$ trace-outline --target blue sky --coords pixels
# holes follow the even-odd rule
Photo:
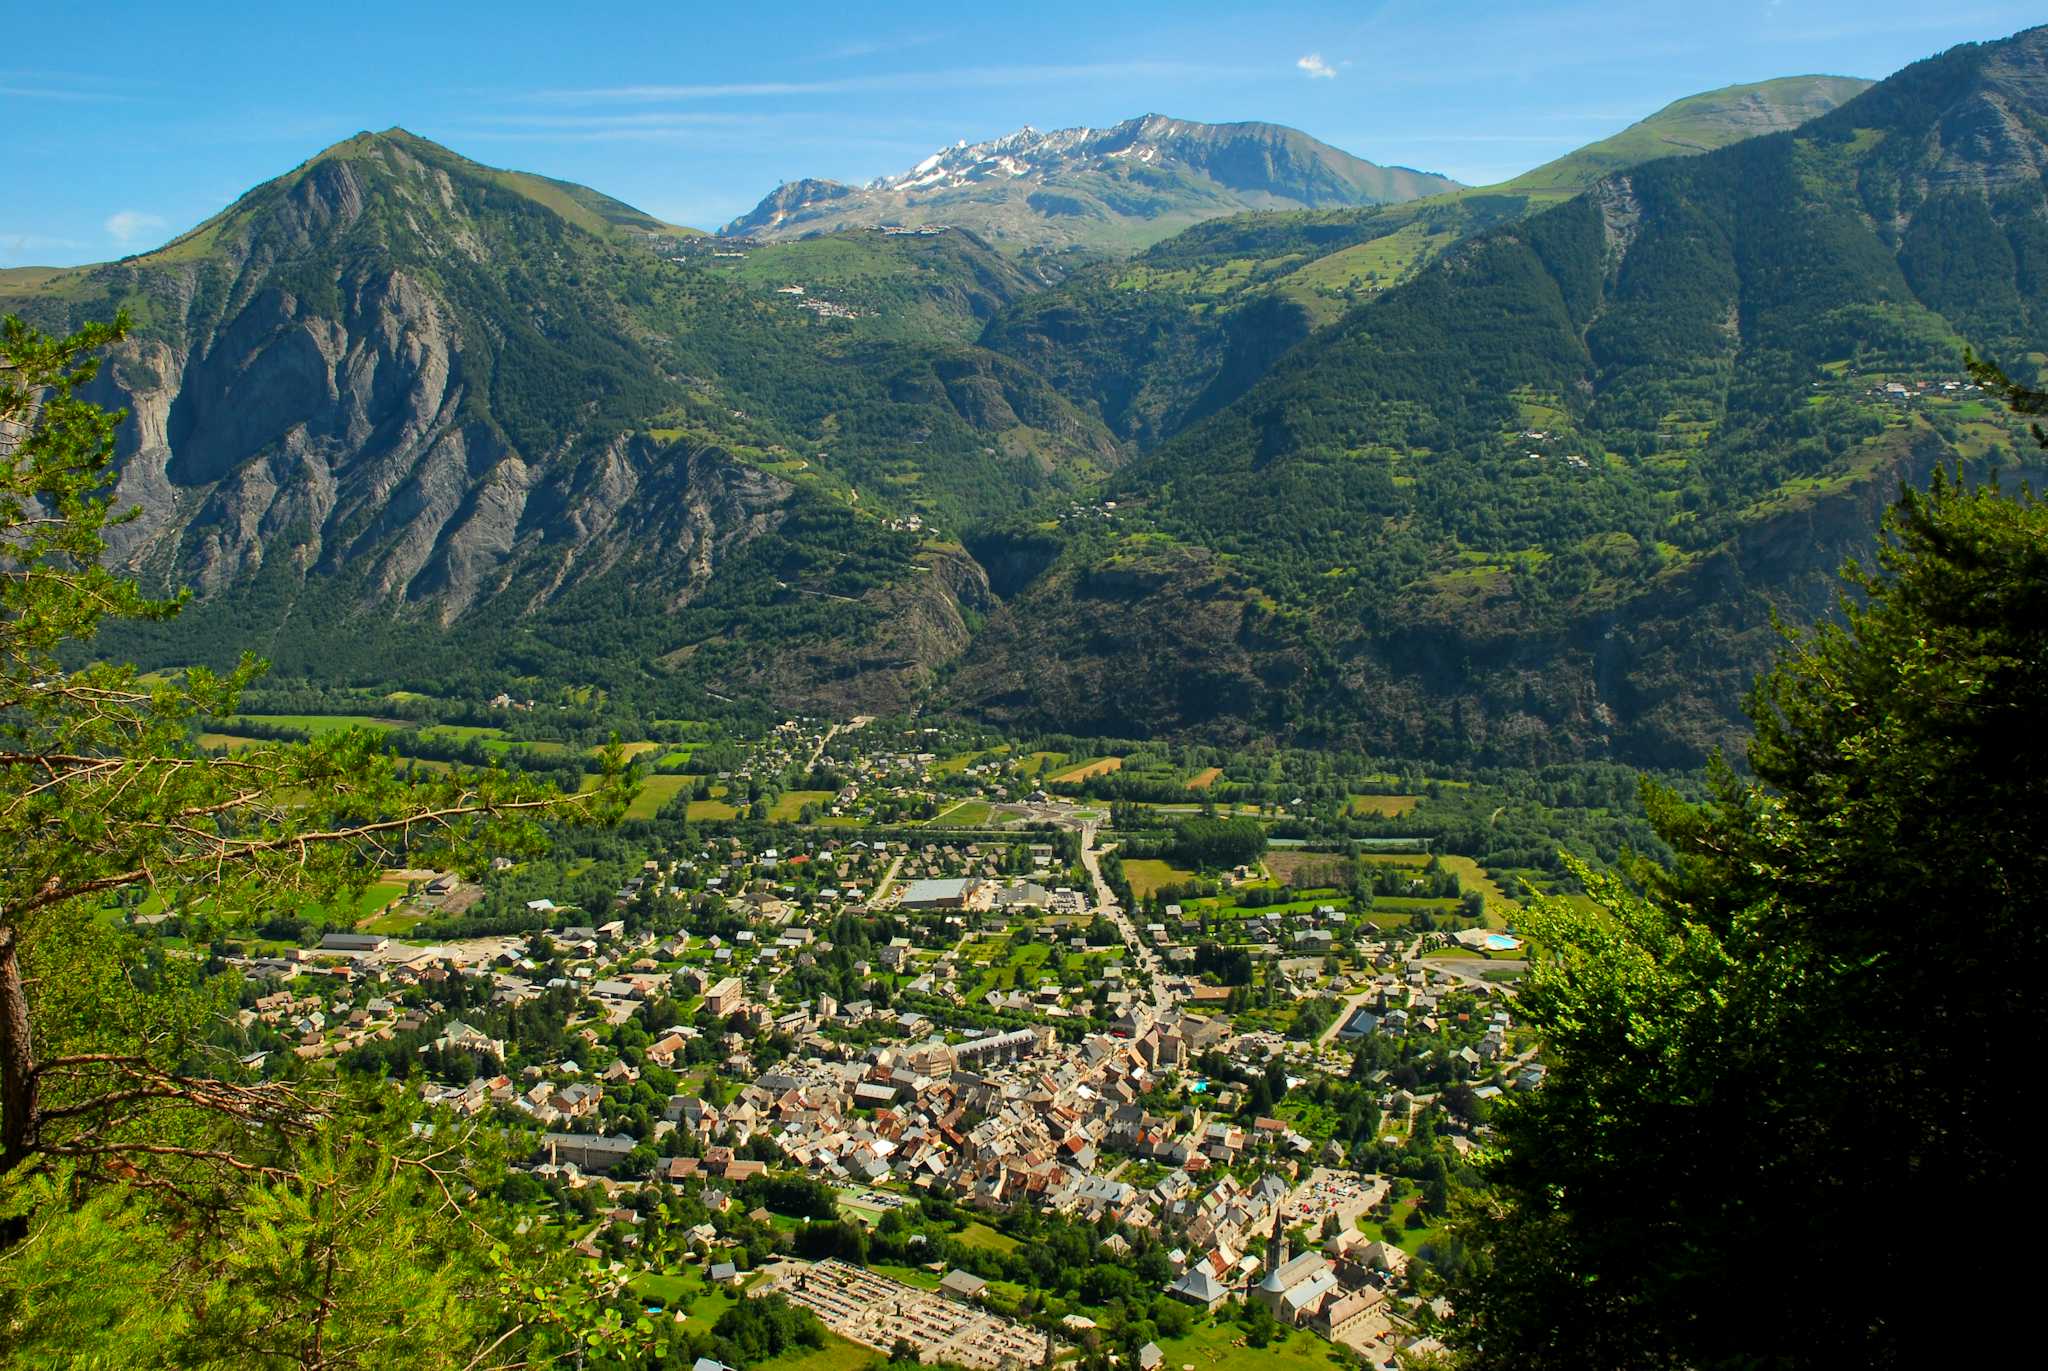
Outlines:
[[[147,250],[353,131],[401,125],[481,161],[583,182],[677,222],[715,228],[784,180],[812,174],[850,181],[904,169],[941,144],[992,136],[1020,126],[1104,125],[1148,111],[1207,121],[1262,119],[1291,125],[1364,158],[1443,172],[1473,184],[1496,181],[1614,131],[1677,97],[1735,82],[1814,72],[1880,77],[1954,43],[2004,36],[2044,17],[2036,5],[1929,0],[1570,3],[1106,4],[860,5],[799,0],[587,7],[505,1],[487,6],[365,0],[339,5],[102,2],[86,9],[11,5],[0,55],[0,125],[9,131],[5,195],[0,195],[0,265],[79,263]]]

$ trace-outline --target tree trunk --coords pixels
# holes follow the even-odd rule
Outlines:
[[[28,1000],[17,954],[18,941],[15,929],[0,924],[0,1175],[6,1174],[27,1157],[32,1150],[36,1128],[39,1088],[35,1064]]]

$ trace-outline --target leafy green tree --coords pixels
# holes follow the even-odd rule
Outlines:
[[[129,666],[90,660],[92,636],[107,618],[169,619],[184,600],[154,601],[103,564],[106,528],[121,521],[108,495],[116,416],[82,398],[100,351],[123,337],[125,320],[50,339],[10,317],[0,323],[0,851],[0,1270],[8,1356],[32,1362],[56,1348],[98,1364],[461,1365],[477,1347],[553,1320],[516,1314],[501,1282],[468,1201],[485,1192],[492,1151],[477,1134],[415,1130],[388,1090],[332,1077],[259,1080],[215,1040],[236,1006],[229,981],[205,975],[198,960],[137,943],[105,917],[113,903],[153,895],[182,912],[192,939],[314,901],[346,898],[391,864],[477,867],[489,853],[540,851],[543,816],[609,817],[621,812],[627,774],[615,754],[594,800],[489,770],[406,775],[366,732],[210,757],[195,744],[198,719],[228,713],[262,665],[250,658],[226,676],[196,669],[169,680],[144,680]],[[101,1316],[66,1251],[118,1254],[101,1283],[123,1291],[135,1314]]]
[[[1696,811],[1653,791],[1648,803],[1678,862],[1668,871],[1642,866],[1632,884],[1583,872],[1596,911],[1544,902],[1529,925],[1549,957],[1534,969],[1519,1003],[1554,1058],[1544,1088],[1501,1109],[1492,1200],[1464,1226],[1481,1259],[1453,1296],[1468,1364],[1483,1367],[1891,1366],[1905,1362],[1933,1326],[1927,1307],[1900,1295],[1928,1277],[1924,1231],[1909,1216],[1942,1213],[1944,1251],[1991,1254],[2038,1209],[2025,1130],[2015,1127],[2016,1083],[2030,1078],[2040,1038],[2031,993],[2048,934],[2048,851],[2038,837],[2048,812],[2048,505],[1937,476],[1929,493],[1905,493],[1890,515],[1874,573],[1851,567],[1841,623],[1815,627],[1754,690],[1750,778],[1721,769],[1710,802]],[[1973,1263],[1969,1294],[1979,1326],[2017,1310],[2006,1289],[2020,1269]]]

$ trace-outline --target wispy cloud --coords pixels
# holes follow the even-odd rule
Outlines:
[[[138,98],[127,93],[71,88],[44,83],[23,83],[11,81],[0,82],[0,96],[15,98],[84,103],[127,103]]]
[[[856,41],[839,46],[820,55],[823,60],[850,60],[926,47],[944,40],[948,35],[936,31]]]
[[[142,238],[166,227],[166,220],[157,215],[132,209],[122,209],[109,216],[104,225],[107,234],[118,244],[124,247],[132,245]]]
[[[1056,66],[964,67],[817,80],[643,85],[537,91],[532,98],[553,102],[643,102],[850,94],[881,92],[939,90],[992,85],[1028,85],[1055,82],[1109,82],[1145,79],[1185,79],[1256,76],[1254,69],[1159,61],[1137,61]]]
[[[1310,53],[1298,59],[1295,65],[1311,79],[1334,79],[1338,74],[1337,69],[1326,61],[1320,53]]]
[[[0,266],[37,265],[36,258],[42,255],[69,255],[86,248],[87,244],[75,239],[40,233],[11,231],[0,229]]]
[[[496,114],[479,116],[478,122],[498,127],[547,131],[627,131],[637,129],[656,131],[694,130],[709,127],[755,126],[783,122],[786,117],[771,114],[693,111],[689,112],[660,111],[636,113],[591,114]]]

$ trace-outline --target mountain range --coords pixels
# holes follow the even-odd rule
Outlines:
[[[1367,162],[1289,128],[1263,123],[1206,124],[1152,114],[1102,129],[1078,127],[1046,132],[1027,127],[992,140],[940,149],[904,173],[853,186],[818,178],[786,183],[720,231],[726,236],[777,239],[862,227],[960,226],[1007,250],[1089,249],[1122,254],[1148,245],[1202,220],[1243,211],[1356,206],[1404,201],[1457,188],[1444,176]]]
[[[2048,30],[1948,51],[1877,84],[1817,76],[1707,93],[1499,188],[1432,187],[1273,127],[1155,120],[958,147],[887,183],[822,199],[891,227],[810,233],[795,194],[782,222],[704,236],[581,187],[483,166],[401,130],[355,136],[259,188],[160,251],[93,268],[0,271],[0,307],[53,330],[127,308],[136,326],[96,385],[123,408],[118,499],[141,507],[113,554],[152,585],[198,588],[177,622],[128,628],[107,646],[159,665],[265,652],[285,675],[473,693],[577,681],[678,713],[711,696],[815,710],[885,710],[927,700],[1011,724],[1132,735],[1179,731],[1339,740],[1392,753],[1523,763],[1595,755],[1685,763],[1736,736],[1742,687],[1775,642],[1769,616],[1825,613],[1831,568],[1868,544],[1889,492],[1940,463],[2025,466],[2010,426],[1958,383],[1966,344],[2026,371],[2048,357]],[[1224,187],[1198,224],[1046,213],[1047,196],[1093,197],[1161,181]],[[1013,226],[1069,219],[1111,226],[1107,237],[1042,238]],[[1046,246],[1088,248],[1051,270]],[[926,218],[887,208],[929,194]]]

